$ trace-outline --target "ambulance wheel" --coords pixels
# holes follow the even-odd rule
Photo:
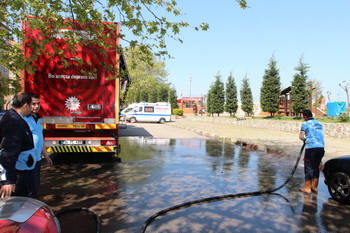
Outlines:
[[[136,123],[136,119],[137,118],[133,117],[131,118],[130,118],[129,122],[132,123]]]
[[[159,121],[160,124],[164,124],[165,123],[165,119],[163,118],[162,117]]]

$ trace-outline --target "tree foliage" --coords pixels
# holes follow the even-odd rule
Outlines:
[[[101,47],[108,47],[104,40],[112,35],[108,33],[104,33],[106,25],[102,22],[118,22],[122,28],[119,38],[128,43],[131,48],[137,46],[142,47],[146,50],[152,50],[155,55],[165,56],[169,56],[166,46],[166,40],[169,38],[182,42],[179,36],[182,29],[190,26],[188,23],[181,20],[182,11],[178,8],[176,0],[105,0],[101,1],[97,0],[2,0],[0,3],[0,62],[7,70],[11,71],[19,78],[22,69],[33,72],[30,61],[36,60],[35,56],[47,52],[44,48],[46,43],[52,41],[53,36],[67,28],[77,28],[77,22],[84,27],[84,31],[88,33],[93,39],[92,43],[99,45]],[[31,16],[36,18],[31,20],[31,27],[39,29],[43,36],[43,40],[37,43],[33,47],[34,51],[32,57],[25,59],[22,55],[22,49],[21,44],[24,37],[21,26],[23,22],[28,21]],[[71,39],[67,42],[72,46],[78,43],[82,43],[78,29],[74,33],[67,32]],[[194,30],[208,30],[210,26],[206,23],[193,26]],[[241,8],[247,8],[247,2],[244,0],[235,0]],[[106,27],[113,27],[112,23]],[[114,49],[119,46],[115,44]],[[66,22],[64,19],[70,19]]]
[[[253,97],[249,82],[249,80],[247,76],[244,76],[246,77],[242,79],[242,84],[240,92],[241,102],[241,109],[245,112],[246,116],[249,116],[253,114]]]
[[[4,104],[6,104],[4,98],[5,96],[9,96],[20,91],[21,89],[20,82],[19,78],[11,79],[13,78],[0,78],[0,112],[2,109]],[[1,65],[0,67],[1,69]]]
[[[272,118],[273,114],[279,111],[279,102],[281,86],[279,71],[279,70],[276,65],[277,63],[274,57],[271,57],[268,65],[268,69],[265,70],[265,73],[263,77],[262,85],[260,91],[260,103],[263,111],[267,112],[271,113],[270,114]]]
[[[171,108],[173,109],[177,109],[179,108],[177,104],[177,93],[175,88],[173,86],[171,89],[170,87],[169,94],[169,101],[167,101],[171,104]]]
[[[152,89],[154,90],[150,90],[148,93],[148,98],[147,102],[151,102],[152,103],[157,102],[158,98],[157,100],[157,89]]]
[[[343,83],[343,85],[341,84],[338,85],[346,92],[347,100],[347,108],[348,108],[350,107],[349,96],[350,83],[345,81],[341,82]]]
[[[129,42],[130,46],[143,45],[149,48],[154,48],[159,55],[167,55],[165,39],[170,37],[181,42],[181,39],[177,37],[183,27],[189,27],[189,24],[180,20],[175,22],[172,18],[181,16],[181,10],[177,8],[177,2],[172,0],[153,1],[135,0],[131,1],[127,0],[107,0],[103,1],[91,0],[49,0],[45,1],[39,0],[12,0],[10,1],[1,1],[0,6],[0,21],[4,27],[2,27],[1,32],[3,45],[9,41],[21,42],[23,35],[21,31],[21,22],[28,20],[28,16],[42,17],[42,19],[33,21],[33,26],[40,29],[46,35],[51,36],[58,32],[59,29],[67,28],[67,24],[73,26],[76,21],[88,26],[93,24],[98,27],[88,28],[83,28],[90,33],[99,36],[107,36],[102,33],[103,26],[102,22],[118,22],[127,31],[132,33],[132,38],[126,38],[126,34],[122,32],[119,36],[122,39]],[[10,48],[6,49],[6,54],[18,62],[21,58],[20,53],[14,48]],[[203,23],[195,29],[208,30],[208,24]],[[72,19],[68,23],[62,19]],[[104,43],[101,39],[100,43]]]
[[[169,94],[170,90],[169,84],[159,84],[157,88],[157,102],[168,102],[169,98]]]
[[[106,28],[113,30],[115,26],[114,24],[106,24],[103,22],[118,22],[121,26],[123,30],[118,36],[132,47],[138,46],[151,51],[160,56],[167,56],[168,52],[166,48],[166,39],[170,37],[175,40],[182,42],[178,36],[182,28],[190,26],[187,22],[173,20],[174,18],[181,18],[181,10],[177,8],[177,2],[173,0],[152,1],[146,0],[103,0],[105,1],[91,0],[8,0],[0,2],[0,63],[8,70],[13,72],[15,76],[19,77],[23,69],[31,73],[35,71],[30,61],[35,61],[38,55],[45,54],[49,56],[55,56],[51,54],[44,47],[47,43],[52,42],[55,35],[62,34],[70,38],[67,42],[73,52],[76,44],[90,43],[96,45],[100,48],[104,48],[119,49],[119,44],[106,44],[106,38],[112,37],[111,33],[106,33]],[[33,42],[31,46],[33,50],[31,57],[23,57],[21,44],[24,38],[24,33],[22,30],[22,23],[30,20],[30,27],[38,29],[43,36],[42,40]],[[209,26],[205,22],[200,25],[195,27],[196,30],[207,30]],[[82,39],[82,30],[89,35],[92,41],[87,42]],[[108,67],[117,74],[117,66]],[[60,54],[64,53],[60,49],[56,48],[55,54]],[[61,55],[61,61],[68,64],[67,59]],[[67,31],[67,28],[75,29]]]
[[[168,83],[166,78],[168,74],[165,68],[165,63],[152,54],[150,51],[146,51],[139,47],[129,47],[125,49],[125,56],[126,62],[128,66],[128,71],[131,79],[131,83],[126,94],[124,106],[135,102],[139,102],[143,101],[148,102],[169,102],[169,95],[171,92],[170,84]]]
[[[230,73],[226,85],[226,96],[225,111],[231,114],[230,115],[230,116],[234,116],[236,113],[238,109],[238,108],[237,87],[235,83],[235,80],[232,74],[233,73]]]
[[[319,97],[324,95],[322,95],[322,84],[321,82],[314,79],[309,81],[310,89],[311,90],[312,88],[312,105],[318,107],[320,107],[320,105],[322,98]]]
[[[298,72],[293,76],[292,87],[291,85],[291,90],[292,108],[294,112],[299,113],[309,108],[308,103],[309,105],[309,92],[307,89],[307,73],[309,68],[307,64],[304,63],[303,58],[300,58],[299,65],[294,69]]]
[[[210,86],[208,93],[207,100],[207,112],[209,117],[211,115],[212,117],[214,112],[213,109],[213,103],[212,101],[213,97],[212,99],[213,91],[213,82]]]
[[[210,94],[210,107],[211,113],[217,113],[219,117],[219,114],[224,112],[225,96],[224,88],[224,84],[221,80],[221,75],[219,74],[218,73],[215,77],[216,80],[215,81],[211,87]]]

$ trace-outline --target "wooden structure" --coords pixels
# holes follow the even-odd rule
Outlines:
[[[195,113],[193,114],[200,113],[204,113],[205,111],[204,102],[204,98],[202,97],[182,97],[182,98],[178,100],[178,103],[179,109],[183,109],[184,113],[184,114],[189,113]]]
[[[291,87],[288,87],[281,91],[280,95],[280,99],[279,110],[278,114],[286,116],[296,116],[297,114],[297,113],[292,111],[292,106],[291,91]]]
[[[294,112],[292,109],[292,104],[291,91],[291,87],[288,87],[281,91],[280,97],[280,101],[279,110],[278,114],[286,116],[298,116],[298,113]],[[324,115],[325,113],[321,110],[315,107],[313,107],[311,102],[312,100],[310,96],[310,106],[312,106],[310,109],[314,115],[315,116],[320,117]]]

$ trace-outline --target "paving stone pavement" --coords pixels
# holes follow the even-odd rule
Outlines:
[[[299,139],[297,134],[288,133],[279,131],[247,127],[242,127],[217,123],[192,121],[188,118],[182,118],[180,119],[175,119],[171,122],[166,124],[171,126],[189,130],[208,137],[221,139],[230,141],[234,143],[245,145],[253,149],[282,154],[290,156],[298,156],[302,143]],[[325,139],[325,156],[323,159],[324,162],[332,158],[348,155],[350,155],[350,144],[349,140],[327,137]]]

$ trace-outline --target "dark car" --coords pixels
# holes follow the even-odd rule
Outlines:
[[[345,156],[343,157],[335,158],[329,160],[325,163],[323,171],[325,179],[325,183],[328,187],[329,192],[333,199],[341,203],[350,204],[350,156]]]

